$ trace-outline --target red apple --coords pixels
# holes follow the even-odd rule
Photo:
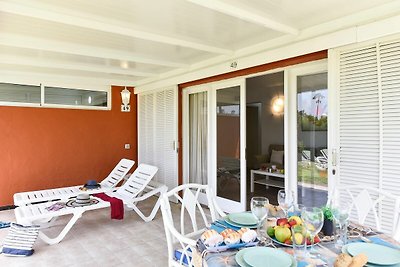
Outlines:
[[[320,242],[320,238],[317,236],[315,236],[314,239],[314,244],[319,243]]]
[[[288,222],[290,226],[293,226],[297,224],[297,221],[293,219],[290,219],[292,220],[288,220],[290,221]]]
[[[311,241],[309,237],[307,237],[306,242],[307,245],[311,245]]]
[[[288,245],[292,245],[292,239],[290,238],[286,240],[285,241],[284,243]]]
[[[281,218],[277,220],[277,225],[282,226],[282,227],[288,223],[288,222],[287,218]]]

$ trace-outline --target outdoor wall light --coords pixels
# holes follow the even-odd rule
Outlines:
[[[125,89],[121,91],[121,97],[122,101],[121,110],[123,112],[130,112],[130,94],[131,94],[129,90],[125,87]]]
[[[284,110],[284,101],[282,96],[276,96],[278,97],[274,97],[271,102],[271,110],[273,115],[278,116],[283,114]]]

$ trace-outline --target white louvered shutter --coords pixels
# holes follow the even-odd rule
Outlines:
[[[178,185],[177,166],[177,152],[176,148],[177,134],[177,88],[170,89],[139,95],[138,107],[139,121],[138,133],[139,141],[139,163],[147,163],[158,167],[159,169],[154,179],[157,181],[167,185],[170,190]]]
[[[390,43],[391,44],[378,43],[349,50],[341,51],[339,55],[339,142],[340,149],[339,158],[340,186],[352,185],[367,186],[381,189],[394,194],[400,196],[399,178],[400,172],[400,42]],[[378,211],[380,216],[382,229],[389,233],[392,229],[393,216],[391,210],[393,203],[383,202]],[[375,225],[373,217],[369,216],[365,222],[371,226]],[[341,201],[350,201],[345,194],[341,194]]]
[[[385,43],[380,44],[379,48],[380,58],[381,93],[382,103],[382,153],[382,175],[381,188],[386,191],[400,196],[400,41]],[[393,211],[388,204],[394,204],[385,202],[382,206],[382,225],[383,229],[391,229],[392,225]]]

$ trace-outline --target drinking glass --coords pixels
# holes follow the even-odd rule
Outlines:
[[[344,203],[339,206],[333,206],[332,209],[332,214],[336,223],[338,224],[339,228],[338,238],[337,238],[335,246],[340,249],[342,247],[347,244],[347,232],[349,217],[351,206],[345,203]]]
[[[301,204],[295,204],[290,208],[288,209],[288,213],[287,215],[288,217],[295,216],[301,217],[301,212],[302,210],[305,206]]]
[[[306,242],[307,230],[304,224],[300,225],[296,225],[295,227],[291,227],[292,236],[291,237],[294,254],[293,256],[295,257],[296,261],[301,261],[302,259],[303,261],[306,256],[305,250],[306,248]]]
[[[287,192],[283,189],[281,190],[279,190],[277,196],[278,203],[281,208],[284,211],[286,218],[288,214],[287,213],[289,209],[293,206],[294,202],[294,196],[292,191]]]
[[[320,232],[323,226],[324,221],[324,217],[322,209],[315,207],[304,207],[301,213],[301,217],[310,235],[310,244],[311,242],[310,256],[312,256],[312,254],[317,254],[315,249],[314,246],[314,239],[316,235]]]
[[[267,198],[263,197],[253,197],[251,200],[251,209],[252,213],[256,218],[258,222],[257,229],[257,235],[258,235],[261,242],[265,242],[264,237],[261,233],[261,227],[262,223],[267,216],[268,216],[269,206],[269,201]]]

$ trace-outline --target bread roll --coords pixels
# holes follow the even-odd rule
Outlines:
[[[226,229],[220,233],[224,239],[230,234],[235,232],[237,232],[232,229],[228,228]],[[240,239],[240,234],[239,237]]]
[[[211,229],[206,231],[200,237],[204,244],[209,247],[215,247],[219,245],[223,242],[223,237],[214,230]]]
[[[230,244],[235,244],[239,243],[241,239],[240,234],[234,231],[230,233],[224,238],[224,240],[225,244],[229,245]]]
[[[248,228],[241,228],[238,232],[240,235],[242,241],[246,243],[251,242],[253,242],[257,237],[257,233],[255,231]]]
[[[349,266],[352,262],[352,257],[346,254],[342,253],[336,259],[335,264],[334,262],[334,267],[349,267]]]
[[[368,257],[364,254],[358,254],[352,258],[352,261],[349,267],[361,267],[367,264],[368,260]]]

